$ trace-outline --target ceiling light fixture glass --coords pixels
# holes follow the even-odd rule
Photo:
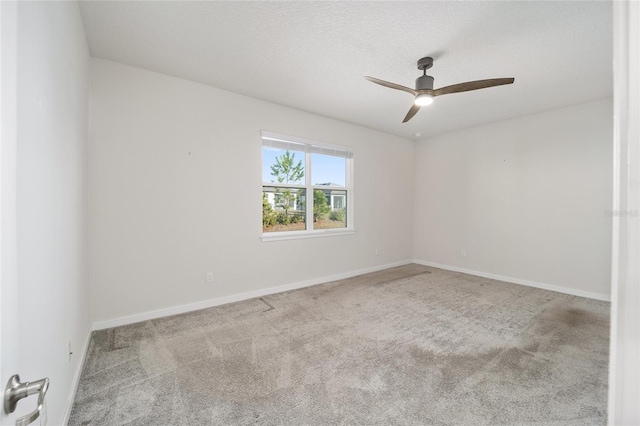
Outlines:
[[[420,106],[425,106],[429,105],[433,103],[433,95],[429,94],[420,94],[416,96],[415,101],[415,105]]]

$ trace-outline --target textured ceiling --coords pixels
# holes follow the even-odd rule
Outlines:
[[[602,98],[612,95],[612,7],[610,2],[543,1],[483,2],[364,2],[346,1],[324,2],[196,2],[80,1],[80,7],[92,56],[122,63],[198,82],[283,105],[413,139]],[[435,62],[429,74],[435,77],[435,88],[471,80],[506,77],[516,77],[513,85],[438,97],[431,106],[425,107],[408,123],[400,123],[413,102],[410,94],[382,87],[365,80],[362,76],[368,75],[410,87],[421,73],[416,69],[416,61],[423,56],[434,56]]]

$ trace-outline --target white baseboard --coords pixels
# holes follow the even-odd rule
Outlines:
[[[512,277],[503,276],[484,272],[466,269],[458,267],[446,265],[420,260],[413,259],[413,263],[433,267],[450,271],[459,272],[471,275],[522,285],[548,290],[577,296],[610,302],[611,300],[610,295],[591,292],[565,287],[520,279]]]
[[[170,307],[117,318],[109,320],[93,322],[92,330],[100,330],[130,324],[183,313],[207,308],[264,296],[307,287],[348,278],[364,274],[383,270],[412,263],[411,259],[402,261],[324,277],[257,290],[188,304]]]
[[[80,354],[80,358],[76,366],[76,370],[72,382],[71,390],[69,395],[64,413],[63,420],[63,424],[66,425],[68,424],[75,399],[81,375],[85,362],[89,345],[91,338],[92,329],[90,328],[84,343],[83,348]]]

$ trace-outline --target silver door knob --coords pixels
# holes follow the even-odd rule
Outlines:
[[[31,395],[38,394],[38,404],[35,410],[28,414],[17,419],[16,426],[25,426],[36,420],[41,414],[43,409],[45,396],[49,386],[49,379],[45,378],[37,381],[20,383],[19,375],[15,374],[9,380],[5,389],[4,396],[4,410],[6,414],[12,413],[15,409],[18,401]]]

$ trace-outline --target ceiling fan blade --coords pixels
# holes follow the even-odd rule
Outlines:
[[[407,92],[415,96],[417,95],[417,91],[408,87],[389,82],[379,79],[373,77],[365,76],[366,79],[377,84],[390,88]]]
[[[514,83],[515,78],[499,78],[497,79],[490,79],[473,81],[456,84],[448,86],[434,90],[434,96],[438,96],[447,94],[463,92],[498,86]]]
[[[420,110],[420,106],[413,104],[404,119],[403,122],[404,123],[408,121],[415,116],[416,113]]]

